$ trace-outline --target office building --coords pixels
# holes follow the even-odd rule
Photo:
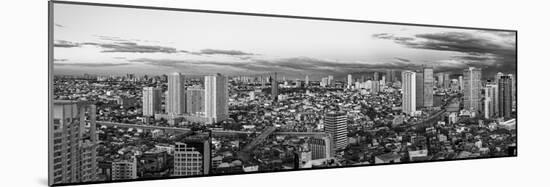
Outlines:
[[[168,76],[168,92],[166,100],[166,113],[171,114],[176,114],[174,115],[182,114],[186,113],[186,104],[185,83],[185,79],[184,77],[181,73],[175,72]]]
[[[161,104],[162,106],[161,100],[162,88],[144,87],[143,90],[143,100],[142,98],[143,104],[143,116],[154,116],[154,114],[162,112],[161,111]]]
[[[208,123],[216,123],[224,120],[228,118],[228,85],[227,78],[218,73],[219,74],[207,76],[205,78],[205,98],[204,96],[205,104],[205,116],[207,119]]]

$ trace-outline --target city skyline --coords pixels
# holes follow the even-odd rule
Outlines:
[[[279,72],[289,78],[296,78],[308,73],[314,80],[325,74],[332,74],[339,79],[350,73],[358,73],[394,69],[398,70],[417,69],[422,65],[433,66],[435,72],[447,71],[457,73],[467,67],[472,66],[496,72],[515,73],[515,33],[479,30],[363,23],[342,22],[217,14],[103,7],[92,7],[77,5],[56,4],[54,33],[54,65],[56,74],[117,74],[126,73],[149,74],[165,74],[176,71],[189,75],[221,73],[225,75],[235,75],[244,71],[251,73]],[[252,27],[261,21],[262,27]],[[137,15],[141,19],[132,19]]]
[[[203,176],[403,163],[517,156],[517,84],[515,32],[500,32],[481,30],[330,21],[156,10],[74,5],[55,3],[53,50],[53,71],[50,75],[51,93],[48,133],[48,185]]]

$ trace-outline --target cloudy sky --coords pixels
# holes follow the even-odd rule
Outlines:
[[[490,31],[379,24],[281,18],[157,10],[105,7],[62,4],[54,4],[54,70],[56,74],[80,74],[84,73],[105,74],[163,74],[176,71],[191,75],[201,75],[219,72],[226,75],[247,74],[258,74],[275,71],[290,77],[302,77],[307,74],[314,78],[331,74],[339,77],[351,73],[367,72],[388,69],[414,69],[423,64],[433,66],[436,71],[449,71],[458,72],[468,66],[482,67],[486,75],[499,71],[507,73],[515,73],[515,33]]]

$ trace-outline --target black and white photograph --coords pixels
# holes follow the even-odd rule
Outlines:
[[[366,166],[509,157],[517,157],[518,78],[517,73],[517,30],[457,27],[330,19],[191,10],[95,5],[50,1],[50,28],[48,152],[48,185],[62,185],[226,175]]]

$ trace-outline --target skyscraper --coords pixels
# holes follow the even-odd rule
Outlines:
[[[467,69],[466,68],[463,72],[464,80],[464,109],[474,113],[478,113],[480,111],[481,107],[481,76],[482,72],[480,68],[471,67]]]
[[[432,107],[433,105],[433,89],[434,85],[433,68],[429,67],[423,67],[423,107]]]
[[[516,107],[516,101],[517,103],[516,97],[517,99],[516,91],[517,87],[516,89],[516,79],[514,75],[512,74],[508,74],[509,78],[510,76],[512,86],[511,91],[512,89],[512,109],[513,111],[517,110]]]
[[[187,102],[186,100],[187,108],[187,113],[191,114],[192,115],[197,115],[201,116],[204,115],[205,111],[205,91],[203,88],[199,87],[189,87],[186,92],[187,96],[186,95]]]
[[[58,100],[53,102],[52,116],[52,120],[49,124],[49,139],[48,146],[49,162],[48,166],[49,174],[49,184],[70,183],[74,183],[92,181],[96,180],[96,172],[98,168],[96,159],[97,155],[97,149],[96,120],[96,106],[80,101]],[[85,128],[89,128],[89,134],[82,132],[87,132]]]
[[[207,76],[205,78],[205,98],[204,96],[205,104],[205,116],[209,123],[216,123],[224,120],[228,118],[228,85],[227,78],[218,73],[219,74]]]
[[[499,117],[509,118],[511,117],[512,107],[512,94],[513,96],[512,89],[512,77],[508,76],[502,76],[498,81],[498,97]]]
[[[174,160],[174,165],[173,176],[183,176],[204,175],[208,175],[210,171],[211,153],[210,145],[211,145],[210,137],[205,134],[198,134],[183,138],[175,143]]]
[[[166,101],[166,113],[171,114],[181,114],[186,113],[186,104],[185,83],[185,79],[184,77],[181,73],[175,72],[171,74],[170,74],[168,78],[168,93]]]
[[[402,111],[407,114],[409,115],[413,115],[416,111],[416,73],[411,71],[403,71],[402,74]]]
[[[353,83],[352,76],[353,75],[349,74],[347,76],[347,87],[350,88],[351,88],[351,87]]]
[[[325,116],[325,132],[329,133],[331,136],[333,140],[333,145],[332,145],[335,150],[338,150],[346,148],[348,144],[348,140],[347,136],[348,132],[347,127],[347,118],[346,113],[341,111],[336,112],[334,111],[330,111],[332,112],[328,112]]]
[[[395,78],[395,71],[391,69],[387,69],[389,70],[386,70],[386,78],[387,80],[385,81],[392,83],[395,81],[396,81]]]
[[[328,78],[328,85],[329,87],[333,87],[334,85],[334,79],[333,75],[329,75]]]
[[[415,91],[416,109],[421,109],[424,105],[424,90],[425,92],[424,85],[424,76],[423,69],[415,73]]]
[[[306,87],[309,86],[309,75],[306,75],[305,78],[305,85]]]
[[[161,88],[145,87],[143,89],[143,115],[146,116],[154,116],[155,113],[159,113],[161,110],[161,96],[162,92]]]
[[[459,82],[459,91],[462,92],[464,88],[463,76],[461,76],[463,75],[459,76],[458,80]]]
[[[271,94],[272,100],[276,101],[279,93],[278,89],[277,74],[276,72],[272,74],[270,78],[271,84]]]
[[[378,81],[379,79],[379,72],[374,72],[373,75],[373,79],[374,81]]]
[[[498,115],[498,85],[495,83],[488,83],[485,88],[485,92],[484,103],[485,104],[484,109],[485,109],[484,113],[484,117],[488,119],[490,118]]]
[[[450,80],[450,75],[451,74],[447,73],[442,74],[444,75],[444,88],[446,89],[450,88],[451,78]]]

